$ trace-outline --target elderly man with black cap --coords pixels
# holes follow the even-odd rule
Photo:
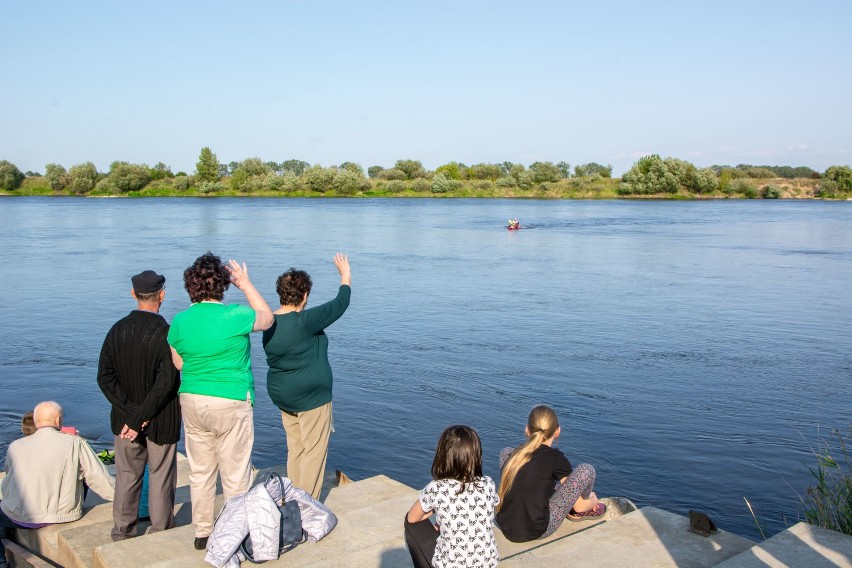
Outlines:
[[[181,415],[178,397],[179,375],[173,363],[167,338],[169,325],[159,313],[165,294],[165,277],[149,269],[132,277],[132,295],[139,307],[112,326],[104,341],[99,360],[98,384],[111,405],[111,425],[115,438],[116,483],[113,507],[114,527],[112,533],[113,541],[136,537],[139,505],[144,469],[148,464],[150,533],[174,527],[174,497],[177,477],[176,464],[176,446],[180,436]]]

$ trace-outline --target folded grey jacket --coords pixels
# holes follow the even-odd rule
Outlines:
[[[277,505],[283,496],[285,501],[296,500],[299,506],[303,528],[311,542],[319,541],[336,527],[337,519],[332,511],[303,490],[293,485],[288,478],[271,475],[262,483],[255,486],[246,493],[229,499],[218,516],[208,542],[205,561],[219,568],[226,566],[236,568],[245,558],[238,551],[241,543],[247,535],[251,538],[254,560],[259,561],[278,559],[280,513]]]

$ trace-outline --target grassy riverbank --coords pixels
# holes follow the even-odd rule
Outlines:
[[[474,180],[458,182],[444,192],[436,193],[428,180],[385,180],[367,179],[362,190],[344,193],[331,188],[325,191],[316,191],[297,183],[291,189],[276,191],[267,189],[238,191],[233,189],[228,176],[212,187],[193,185],[183,188],[176,187],[175,178],[165,178],[151,182],[139,190],[127,192],[93,190],[85,195],[91,197],[243,197],[309,197],[390,198],[394,197],[417,198],[510,198],[557,199],[708,199],[753,198],[810,199],[818,197],[819,180],[774,178],[754,180],[739,180],[722,190],[698,194],[681,189],[677,192],[643,195],[623,195],[618,191],[621,180],[596,176],[566,178],[556,182],[542,182],[527,188],[503,186],[489,180]],[[35,196],[44,195],[77,195],[69,189],[57,191],[52,189],[45,177],[27,177],[19,188],[2,194]],[[836,198],[844,199],[852,196],[840,195]]]

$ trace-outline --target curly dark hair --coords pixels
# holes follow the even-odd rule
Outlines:
[[[196,259],[194,263],[184,271],[184,286],[190,297],[192,303],[208,300],[220,301],[224,298],[224,293],[229,287],[231,282],[229,273],[221,258],[208,252]]]
[[[312,283],[311,279],[307,272],[300,270],[291,267],[288,271],[278,277],[276,284],[276,289],[282,306],[296,306],[300,304],[305,296],[310,294]]]

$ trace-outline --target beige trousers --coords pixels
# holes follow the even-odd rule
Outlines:
[[[319,499],[323,481],[327,457],[329,440],[332,429],[332,402],[308,411],[293,413],[282,411],[282,421],[286,434],[288,455],[287,462],[287,476],[293,484],[311,494],[315,499]]]
[[[182,393],[180,398],[185,434],[185,442],[190,471],[189,481],[192,506],[192,517],[196,537],[206,537],[212,533],[214,518],[214,507],[217,473],[221,476],[224,500],[248,491],[253,481],[254,469],[250,461],[254,438],[253,409],[250,401]]]

